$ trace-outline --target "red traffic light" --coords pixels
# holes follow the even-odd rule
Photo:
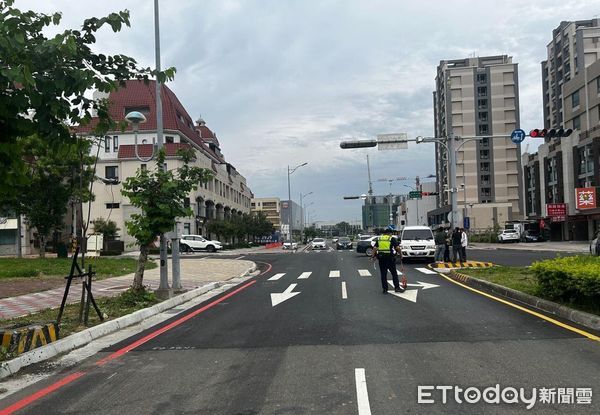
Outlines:
[[[531,130],[529,135],[533,138],[544,137],[547,135],[548,131],[545,129],[533,129],[535,130]]]

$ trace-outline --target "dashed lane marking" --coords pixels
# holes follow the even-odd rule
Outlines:
[[[331,270],[329,274],[329,278],[339,278],[340,276],[340,271],[338,270]]]
[[[308,279],[312,273],[313,272],[304,272],[297,278],[300,279]]]
[[[348,298],[347,291],[346,282],[342,282],[342,297],[343,299],[347,299]]]
[[[372,275],[369,270],[365,269],[359,269],[358,271],[360,276],[363,277],[367,277],[372,276]]]
[[[267,280],[269,281],[274,281],[278,280],[284,276],[286,274],[284,273],[279,273],[272,276],[272,277]]]

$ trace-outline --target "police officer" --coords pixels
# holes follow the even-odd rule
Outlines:
[[[389,270],[392,276],[395,292],[403,292],[404,290],[400,285],[396,267],[396,261],[395,256],[396,252],[401,258],[402,254],[398,240],[391,235],[392,231],[392,227],[388,227],[384,230],[384,234],[379,237],[375,244],[373,252],[372,259],[378,258],[383,294],[388,293],[387,271]]]

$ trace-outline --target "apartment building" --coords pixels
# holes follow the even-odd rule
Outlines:
[[[281,218],[281,202],[279,198],[253,198],[251,201],[251,213],[260,212],[264,213],[268,221],[272,223],[276,232],[280,232],[282,223]]]
[[[519,99],[518,66],[510,56],[501,55],[441,61],[437,68],[436,89],[433,93],[434,119],[434,129],[436,137],[460,137],[455,142],[456,174],[458,209],[461,217],[468,216],[478,218],[469,222],[481,230],[498,225],[503,225],[504,221],[520,219],[524,215],[521,197],[522,175],[519,144],[514,144],[510,139],[511,132],[519,126]],[[429,212],[429,221],[433,224],[446,223],[447,215],[451,210],[448,173],[449,169],[447,150],[442,144],[436,144],[436,169],[438,181],[438,208]],[[462,138],[476,136],[484,137],[477,140]]]
[[[195,158],[191,164],[213,171],[215,177],[191,193],[186,202],[193,211],[193,217],[178,218],[179,231],[185,234],[194,233],[208,235],[207,226],[210,221],[227,219],[232,216],[250,212],[250,202],[253,196],[244,176],[238,172],[232,163],[227,162],[220,149],[220,143],[215,133],[210,130],[202,118],[194,122],[173,92],[163,84],[161,92],[163,109],[164,143],[167,169],[175,169],[183,165],[176,152],[183,147],[194,150]],[[136,210],[125,197],[121,195],[121,184],[126,178],[134,175],[138,169],[155,169],[155,161],[140,161],[138,157],[146,160],[152,155],[157,132],[156,115],[155,83],[130,80],[120,89],[107,95],[96,93],[96,97],[109,98],[109,111],[114,120],[123,120],[130,111],[138,111],[146,116],[147,122],[139,125],[139,133],[135,133],[130,126],[123,131],[113,131],[96,140],[96,144],[92,149],[92,155],[98,155],[97,175],[99,179],[94,184],[93,191],[95,199],[91,206],[90,216],[92,220],[100,217],[114,221],[120,229],[120,238],[127,245],[135,240],[127,233],[125,223]],[[89,135],[98,118],[94,118],[89,125],[77,128],[77,134]],[[83,218],[88,216],[88,207],[84,205]],[[138,140],[137,156],[135,142],[136,135]]]

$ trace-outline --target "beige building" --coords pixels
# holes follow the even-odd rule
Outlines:
[[[164,136],[167,170],[175,169],[183,165],[176,152],[181,148],[192,148],[196,157],[192,164],[212,171],[215,177],[190,194],[186,202],[193,211],[193,216],[178,219],[178,231],[184,234],[201,234],[210,237],[206,228],[210,221],[226,219],[232,216],[250,212],[250,201],[253,196],[244,178],[232,164],[226,161],[217,138],[202,119],[194,122],[172,91],[163,84],[162,93]],[[155,161],[139,161],[135,153],[135,135],[130,126],[124,131],[114,131],[99,140],[92,153],[99,156],[96,175],[100,178],[94,183],[93,191],[95,199],[91,206],[90,219],[102,218],[114,221],[120,229],[120,239],[127,245],[135,241],[128,235],[125,223],[136,210],[125,196],[121,195],[122,183],[125,179],[134,175],[138,169],[152,169],[156,167]],[[110,113],[114,120],[122,120],[130,111],[139,111],[146,116],[147,122],[140,125],[138,135],[138,156],[145,159],[151,156],[156,138],[155,84],[152,80],[147,85],[139,81],[127,81],[126,86],[110,94]],[[78,128],[78,133],[83,135],[90,132],[96,119],[89,126]],[[88,213],[87,204],[83,207],[83,217],[87,218]]]
[[[547,54],[548,58],[541,63],[542,69],[544,116],[544,128],[561,128],[566,120],[563,95],[563,85],[580,73],[583,73],[583,68],[600,59],[600,19],[595,18],[590,20],[574,21],[563,21],[553,32],[553,39],[547,46]]]
[[[253,198],[251,201],[251,212],[261,212],[265,214],[268,221],[274,225],[274,230],[277,232],[281,231],[281,202],[279,198]]]
[[[473,217],[471,228],[486,229],[498,224],[503,226],[504,221],[522,218],[520,146],[510,140],[510,133],[519,126],[518,66],[508,55],[441,61],[437,69],[436,88],[433,94],[435,131],[436,137],[463,137],[484,136],[479,141],[455,140],[457,198],[460,215]],[[447,152],[442,145],[436,143],[436,169],[438,180],[438,208],[428,214],[431,223],[436,224],[446,222],[446,214],[451,210],[449,189]]]

